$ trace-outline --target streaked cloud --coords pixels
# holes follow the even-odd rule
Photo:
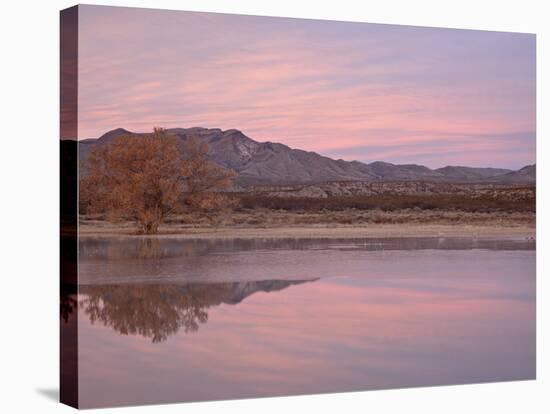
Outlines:
[[[517,168],[535,161],[535,35],[338,22],[93,6],[81,6],[79,57],[79,138],[96,137],[113,128],[122,127],[137,131],[148,131],[154,126],[237,128],[258,141],[274,141],[336,157],[366,161],[413,162],[434,167],[446,165],[485,165]]]

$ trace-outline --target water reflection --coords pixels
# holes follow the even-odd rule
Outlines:
[[[69,319],[74,313],[77,308],[78,301],[76,295],[68,293],[62,293],[60,299],[60,315],[63,322],[68,323]]]
[[[369,257],[368,264],[374,266],[382,262],[394,262],[405,251],[429,252],[435,250],[443,252],[479,250],[502,251],[527,251],[535,249],[535,242],[527,240],[499,240],[464,238],[307,239],[186,239],[166,237],[159,238],[127,237],[97,238],[87,237],[79,241],[79,282],[86,285],[97,284],[138,283],[147,282],[158,283],[227,282],[269,280],[299,280],[309,275],[313,277],[328,277],[340,275],[361,275],[365,267],[365,259]]]
[[[86,408],[120,405],[236,398],[527,379],[535,376],[535,242],[517,240],[433,239],[329,239],[183,240],[179,239],[128,237],[80,240],[79,291],[62,300],[61,319],[66,327],[78,320],[79,403]]]
[[[291,281],[267,280],[267,281],[223,283],[157,284],[84,285],[80,287],[78,304],[91,323],[101,323],[124,335],[139,335],[151,339],[153,343],[163,342],[181,329],[186,333],[198,331],[200,325],[208,322],[208,309],[221,304],[237,304],[256,292],[272,292],[282,290],[290,286],[307,282],[307,280]],[[76,297],[72,296],[63,296],[61,310],[62,319],[66,321],[77,305]]]
[[[165,236],[161,238],[155,237],[144,237],[123,236],[109,238],[91,237],[81,238],[79,246],[79,258],[80,262],[108,260],[135,260],[164,259],[176,257],[190,257],[237,252],[241,252],[285,250],[347,250],[370,251],[395,250],[423,250],[427,249],[448,250],[467,250],[476,249],[499,250],[534,250],[536,241],[526,239],[507,239],[503,240],[484,238],[462,237],[412,237],[400,238],[396,237],[378,238],[252,238],[187,239]]]

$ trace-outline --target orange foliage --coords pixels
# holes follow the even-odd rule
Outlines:
[[[96,144],[89,153],[81,169],[84,173],[80,181],[80,197],[90,213],[104,213],[111,220],[134,220],[139,223],[142,232],[146,234],[156,233],[159,226],[168,215],[182,211],[185,208],[215,209],[224,205],[228,197],[213,193],[231,185],[234,173],[207,160],[208,149],[207,145],[191,139],[182,144],[179,139],[160,128],[155,128],[152,134],[117,137],[106,145]]]

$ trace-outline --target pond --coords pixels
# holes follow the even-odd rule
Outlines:
[[[526,240],[500,240],[457,238],[311,239],[197,239],[125,237],[84,237],[79,246],[79,294],[65,298],[64,324],[78,322],[79,399],[82,408],[288,395],[532,379],[535,375],[535,242]]]

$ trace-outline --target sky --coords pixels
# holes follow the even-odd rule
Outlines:
[[[535,35],[527,34],[236,15],[96,6],[79,6],[78,85],[78,139],[95,138],[110,130],[121,127],[136,132],[147,132],[156,127],[202,127],[240,130],[254,140],[278,142],[338,159],[421,164],[433,168],[449,165],[486,166],[516,169],[535,162],[536,110]]]

